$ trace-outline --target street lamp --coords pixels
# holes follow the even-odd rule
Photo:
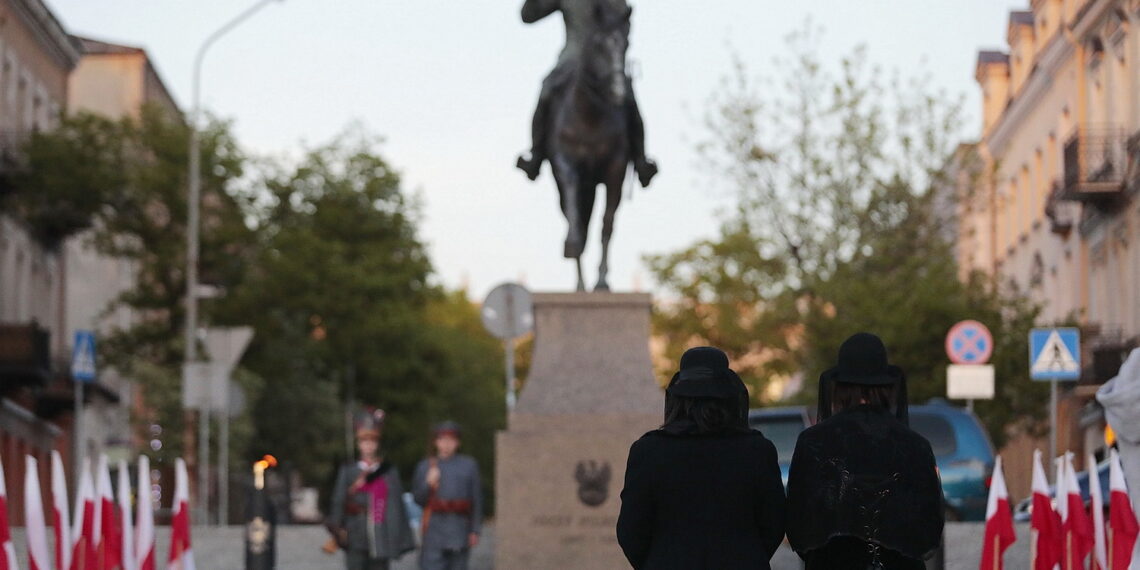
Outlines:
[[[198,126],[200,111],[200,79],[202,63],[207,49],[221,37],[268,4],[285,0],[262,0],[253,5],[208,36],[198,50],[194,63],[192,81],[192,104],[189,124],[190,128],[189,154],[188,193],[187,263],[186,272],[186,320],[183,376],[184,390],[188,381],[205,379],[191,379],[190,371],[198,360],[197,347],[198,309],[198,279],[200,212],[200,144]],[[210,410],[208,404],[203,402],[200,407],[199,424],[198,506],[200,522],[207,523],[205,519],[208,514],[207,487],[208,483],[209,447],[208,443]],[[209,394],[205,388],[202,393]]]

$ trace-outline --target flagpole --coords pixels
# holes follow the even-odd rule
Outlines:
[[[1001,569],[1000,560],[1001,555],[1000,548],[1000,535],[995,535],[994,538],[993,559],[994,557],[992,569],[999,570]]]
[[[1037,547],[1039,531],[1031,529],[1030,559],[1030,567],[1034,570],[1037,568],[1036,562],[1037,554]]]

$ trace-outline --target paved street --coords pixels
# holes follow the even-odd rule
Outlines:
[[[278,568],[282,570],[339,570],[344,568],[342,554],[328,555],[319,549],[328,536],[320,526],[292,526],[281,528],[278,537]],[[233,526],[224,528],[197,528],[193,530],[194,549],[198,568],[205,570],[242,570],[244,566],[242,528]],[[952,523],[947,526],[947,557],[945,570],[975,570],[978,566],[983,525],[979,523]],[[1017,541],[1006,554],[1005,563],[1007,568],[1028,568],[1029,530],[1025,524],[1017,527]],[[472,557],[471,570],[488,570],[493,569],[494,525],[487,525],[483,542],[475,550]],[[772,570],[800,570],[799,559],[784,545],[772,560]],[[13,541],[16,546],[19,560],[26,560],[23,528],[15,528],[13,532]],[[414,552],[392,566],[392,570],[414,570],[419,566]],[[166,555],[170,527],[161,527],[158,534],[158,549],[161,558]]]

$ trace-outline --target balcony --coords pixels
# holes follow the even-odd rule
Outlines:
[[[6,174],[20,167],[23,162],[21,146],[27,141],[28,135],[26,131],[13,129],[0,129],[0,173]]]
[[[49,344],[50,334],[34,323],[28,324],[0,324],[0,388],[11,383],[43,386],[49,379],[51,374]]]
[[[1127,149],[1128,137],[1123,129],[1113,128],[1094,129],[1080,128],[1065,144],[1063,153],[1064,167],[1063,179],[1059,199],[1105,206],[1122,196],[1125,186],[1129,160]]]
[[[1044,213],[1049,221],[1051,233],[1066,237],[1070,232],[1078,215],[1074,210],[1078,206],[1064,200],[1062,196],[1062,186],[1060,181],[1054,181],[1045,203]]]

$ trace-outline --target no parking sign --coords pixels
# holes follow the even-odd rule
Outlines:
[[[993,352],[993,337],[986,326],[976,320],[964,320],[954,325],[948,333],[945,342],[946,353],[951,361],[956,364],[986,364]]]
[[[994,397],[994,371],[993,366],[985,364],[993,354],[994,339],[986,326],[976,320],[964,320],[954,325],[948,333],[945,342],[946,352],[952,363],[947,370],[947,397],[954,399],[968,399],[968,407],[972,407],[972,399],[990,399]]]

